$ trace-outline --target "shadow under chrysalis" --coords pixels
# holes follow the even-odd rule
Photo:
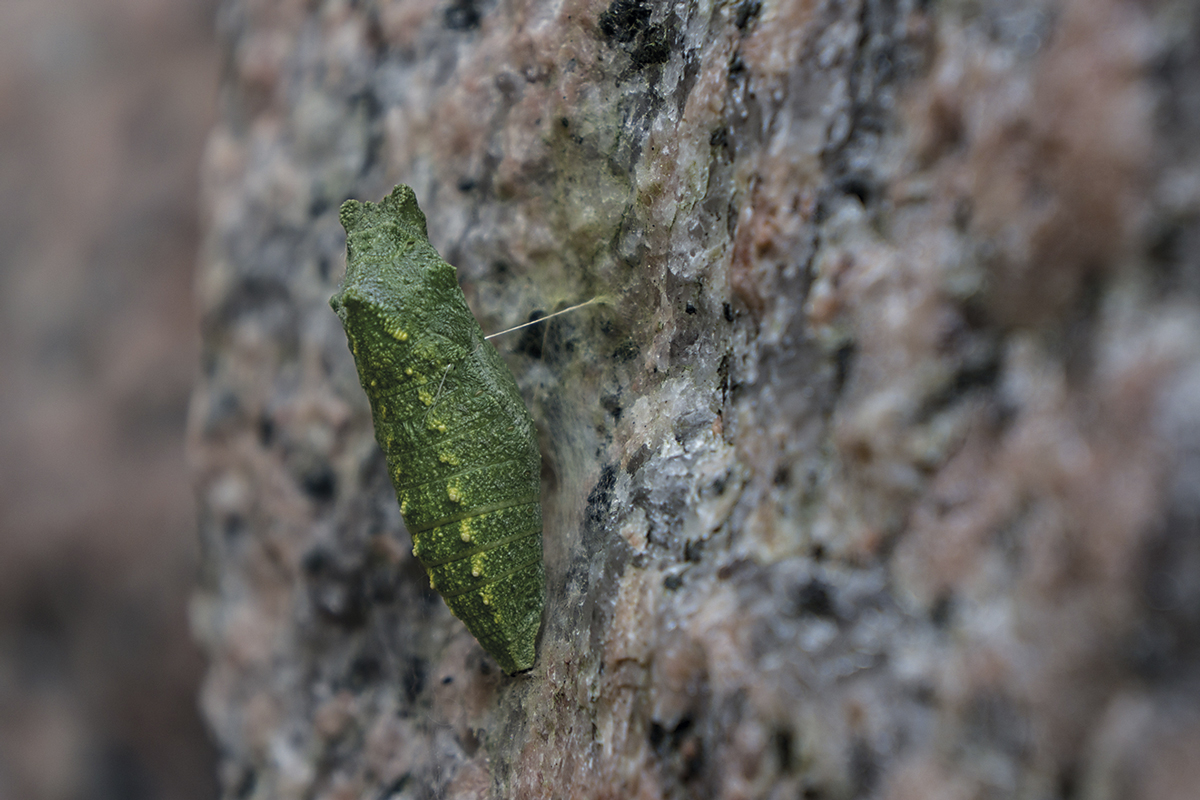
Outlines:
[[[344,327],[362,385],[370,402],[376,438],[385,455],[404,520],[413,538],[413,550],[448,606],[508,674],[532,668],[545,597],[539,476],[541,459],[534,425],[512,375],[470,311],[453,267],[443,260],[427,239],[425,218],[410,187],[400,185],[378,204],[348,200],[339,211],[347,236],[347,269],[343,286],[329,301]]]

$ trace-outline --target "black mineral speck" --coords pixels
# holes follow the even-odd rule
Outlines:
[[[751,20],[757,17],[761,11],[762,5],[761,0],[746,0],[739,6],[735,21],[737,28],[744,31]]]
[[[636,358],[640,355],[640,349],[636,343],[631,338],[617,348],[612,354],[613,359],[621,363],[626,363]]]
[[[621,43],[632,42],[646,26],[651,16],[651,6],[641,0],[614,0],[607,10],[601,13],[598,21],[601,32],[609,39]]]
[[[310,602],[321,618],[333,623],[349,628],[360,627],[366,620],[366,605],[362,589],[362,576],[359,570],[342,566],[332,553],[318,546],[306,554],[302,561],[302,568],[305,574]]]
[[[699,777],[703,768],[704,754],[703,743],[699,736],[691,717],[685,716],[671,730],[657,721],[652,721],[648,733],[648,742],[655,753],[669,770],[675,773],[681,781],[688,782]]]
[[[370,654],[361,654],[352,661],[346,674],[344,682],[347,688],[354,692],[358,692],[380,680],[384,673],[382,662],[375,656]]]
[[[835,376],[834,383],[834,390],[839,393],[844,387],[850,372],[857,348],[854,342],[847,342],[838,347],[834,355]]]
[[[634,67],[638,69],[648,66],[664,63],[670,58],[670,47],[667,30],[664,26],[655,25],[648,28],[643,35],[641,43],[632,53]]]
[[[836,182],[837,188],[845,194],[855,197],[865,206],[870,204],[876,193],[873,183],[868,176],[856,173],[844,176]]]
[[[303,492],[316,502],[328,502],[333,499],[336,494],[336,476],[329,465],[320,465],[306,472],[302,477],[300,482]]]
[[[588,504],[586,512],[587,519],[593,523],[599,523],[607,516],[612,500],[613,490],[615,486],[616,471],[612,465],[606,465],[603,469],[599,479],[588,496]]]
[[[458,0],[447,7],[444,13],[444,21],[445,27],[451,30],[471,30],[479,27],[482,15],[476,4],[471,0]]]
[[[936,627],[940,629],[945,629],[949,624],[952,618],[954,609],[952,596],[947,593],[942,593],[935,600],[929,612],[930,622]]]
[[[258,423],[258,432],[260,444],[264,449],[269,447],[273,444],[275,436],[275,425],[273,420],[266,413],[260,416]]]
[[[406,666],[401,675],[401,683],[406,697],[410,703],[414,703],[425,686],[426,672],[426,665],[424,660],[415,656],[407,660]]]
[[[831,617],[835,615],[830,586],[821,580],[814,578],[798,588],[795,593],[794,600],[796,608],[800,612],[822,617]]]
[[[516,351],[525,354],[534,359],[541,359],[543,354],[543,345],[546,335],[546,323],[542,322],[523,329],[521,337],[516,346]],[[534,322],[546,316],[543,310],[535,310],[529,316],[526,322]]]
[[[772,738],[780,771],[784,773],[790,772],[794,765],[794,735],[791,730],[784,728],[776,731]]]
[[[617,46],[629,53],[635,70],[667,61],[670,54],[670,33],[665,25],[650,23],[654,7],[644,0],[615,0],[598,18],[598,27],[609,43]]]
[[[623,409],[620,403],[620,396],[617,394],[603,395],[601,401],[601,405],[613,418],[614,422],[620,421]]]

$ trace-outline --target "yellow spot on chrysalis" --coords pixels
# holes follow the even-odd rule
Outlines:
[[[427,406],[431,405],[433,401],[433,397],[431,393],[425,390],[420,390],[418,393],[418,397],[423,404]]]
[[[370,382],[370,384],[372,387],[376,387],[377,385],[377,381],[374,379],[373,378]]]
[[[470,543],[473,535],[470,527],[469,520],[463,519],[460,524],[460,537],[463,542]]]
[[[442,463],[448,464],[452,466],[456,466],[460,464],[460,461],[456,455],[450,452],[444,452],[439,455],[439,461]]]
[[[405,375],[409,376],[413,375],[413,369],[410,367],[406,367],[404,371]]]
[[[460,487],[454,484],[447,484],[447,494],[450,501],[456,503],[461,502],[462,498]]]
[[[398,341],[402,342],[406,341],[409,337],[407,332],[398,328],[391,330],[391,335]]]
[[[478,554],[471,559],[472,570],[472,577],[478,578],[482,576],[483,572],[484,563],[482,558],[482,554]]]

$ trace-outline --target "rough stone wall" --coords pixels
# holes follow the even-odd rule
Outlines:
[[[198,282],[205,352],[190,424],[208,572],[193,621],[213,660],[202,701],[224,754],[226,797],[1185,798],[1200,784],[1197,670],[1200,649],[1200,223],[1200,12],[1190,3],[1099,0],[616,2],[226,0],[219,18],[226,56],[222,115],[206,154],[208,246]],[[542,435],[548,605],[537,667],[506,678],[428,588],[399,516],[340,326],[326,304],[345,263],[336,209],[345,197],[379,200],[397,181],[411,184],[486,331],[598,295],[609,301],[500,341]]]

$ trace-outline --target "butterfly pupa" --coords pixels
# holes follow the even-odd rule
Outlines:
[[[376,439],[383,451],[414,552],[449,608],[507,673],[517,673],[533,667],[545,596],[540,489],[540,456],[534,424],[513,377],[471,312],[451,267],[428,241],[425,218],[410,187],[401,185],[379,203],[346,200],[339,213],[347,235],[347,269],[344,283],[329,303],[342,321],[362,386],[370,402]]]

